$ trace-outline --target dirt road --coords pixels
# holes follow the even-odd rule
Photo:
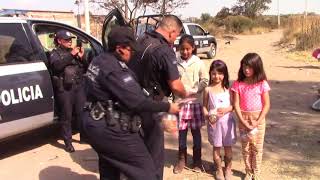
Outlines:
[[[258,35],[236,36],[237,40],[231,40],[231,44],[224,44],[225,40],[219,40],[217,59],[222,59],[228,64],[231,80],[236,80],[240,59],[248,52],[257,52],[262,56],[266,72],[272,89],[271,94],[271,110],[267,117],[267,127],[264,150],[262,178],[266,180],[281,179],[320,179],[320,112],[312,111],[309,106],[316,98],[316,89],[320,89],[320,62],[312,61],[308,62],[298,57],[293,58],[275,45],[281,36],[281,31],[272,31],[274,32]],[[12,180],[16,179],[33,180],[98,180],[97,156],[90,146],[78,143],[78,134],[73,136],[76,152],[71,154],[66,153],[63,149],[62,142],[52,130],[0,144],[0,179]],[[212,148],[207,139],[206,127],[202,128],[203,149],[203,158],[205,173],[198,173],[185,169],[182,174],[176,175],[172,173],[173,165],[176,161],[177,147],[177,136],[170,134],[166,134],[166,146],[165,179],[171,180],[213,179]],[[234,148],[233,179],[240,179],[244,177],[244,164],[241,158],[239,141]],[[192,148],[191,133],[188,137],[188,160],[190,165],[192,158]],[[213,60],[203,59],[208,66]]]

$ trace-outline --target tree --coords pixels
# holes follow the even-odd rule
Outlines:
[[[236,15],[243,15],[252,18],[254,18],[259,15],[263,13],[264,11],[269,9],[269,7],[267,5],[271,3],[272,0],[238,0],[237,5],[236,5],[231,9],[233,10],[232,12]]]
[[[229,8],[225,7],[224,7],[216,14],[216,18],[221,19],[223,19],[232,14],[230,13],[231,11]]]
[[[96,4],[101,8],[105,9],[105,10],[109,11],[115,8],[119,9],[124,16],[124,17],[128,22],[132,22],[136,15],[136,12],[139,10],[145,11],[147,4],[156,2],[154,1],[156,0],[92,0],[89,2]]]
[[[188,4],[187,0],[90,0],[91,3],[96,4],[101,8],[105,9],[105,10],[109,11],[115,8],[118,8],[124,16],[125,19],[130,23],[135,19],[137,12],[142,12],[140,13],[145,14],[146,10],[148,7],[154,9],[156,13],[166,14],[170,13],[176,9],[177,8],[181,8]]]
[[[148,3],[147,7],[148,6],[150,7],[157,13],[164,14],[168,14],[173,12],[174,10],[178,8],[182,8],[189,4],[190,3],[186,0],[159,0],[158,2],[154,3]]]
[[[200,18],[201,22],[204,22],[202,23],[209,21],[211,19],[211,15],[208,13],[202,13]]]

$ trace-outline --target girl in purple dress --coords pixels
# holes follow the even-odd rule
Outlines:
[[[213,159],[215,163],[217,168],[216,173],[216,179],[222,180],[227,179],[225,180],[231,179],[232,171],[231,172],[232,151],[232,147],[236,142],[236,128],[235,121],[232,115],[233,107],[231,102],[231,98],[229,89],[229,79],[228,70],[226,65],[223,61],[219,60],[214,60],[210,66],[209,75],[210,75],[209,86],[204,90],[203,106],[205,118],[207,121],[208,135],[208,139],[211,145],[213,145]],[[224,148],[225,176],[223,172],[222,165],[222,160],[220,156],[220,150],[222,147]]]

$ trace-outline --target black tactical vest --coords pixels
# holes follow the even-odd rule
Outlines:
[[[171,93],[171,92],[169,88],[164,88],[162,84],[160,82],[164,77],[161,76],[161,72],[157,69],[155,63],[156,59],[155,59],[151,57],[157,49],[168,45],[167,43],[160,39],[155,37],[149,33],[147,33],[136,41],[141,45],[143,50],[136,53],[134,58],[130,61],[129,66],[135,73],[137,75],[140,85],[148,91],[151,95],[155,95],[164,94],[166,95]]]

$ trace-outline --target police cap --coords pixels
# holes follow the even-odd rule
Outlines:
[[[108,44],[109,48],[115,47],[117,45],[122,45],[122,44],[130,46],[133,50],[138,51],[139,49],[139,47],[137,43],[136,42],[136,38],[135,38],[133,30],[130,27],[126,26],[115,26],[117,27],[113,27],[108,35]]]
[[[75,38],[75,36],[73,36],[69,31],[63,30],[61,30],[56,33],[56,38],[61,39],[68,39]]]

